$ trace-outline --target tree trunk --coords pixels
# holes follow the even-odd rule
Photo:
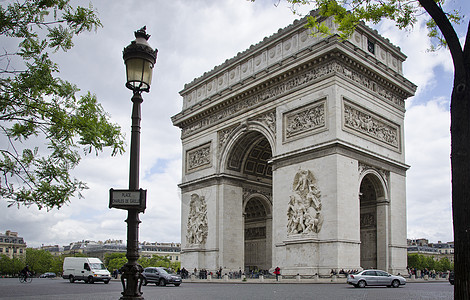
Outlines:
[[[455,274],[454,299],[470,299],[470,192],[470,159],[469,155],[470,143],[470,72],[466,72],[465,81],[455,82],[451,99],[451,157],[452,179],[452,200],[455,250],[454,248],[454,266]]]
[[[463,51],[458,37],[446,15],[434,0],[417,0],[435,21],[446,41],[451,54],[454,66],[454,83],[451,99],[451,138],[452,200],[454,235],[454,268],[455,274],[454,299],[470,299],[470,157],[469,153],[470,147],[470,27],[469,23]]]

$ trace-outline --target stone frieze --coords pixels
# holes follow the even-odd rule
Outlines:
[[[183,138],[193,133],[201,130],[226,119],[240,112],[285,95],[298,88],[306,86],[323,77],[335,74],[348,78],[388,102],[399,107],[400,109],[404,109],[404,99],[398,96],[392,91],[384,85],[363,74],[347,63],[334,60],[324,64],[307,68],[307,71],[296,73],[279,82],[267,87],[261,91],[253,94],[210,114],[182,127],[182,136]]]
[[[320,103],[316,102],[312,104],[305,107],[288,112],[284,114],[284,140],[288,140],[300,135],[308,133],[312,133],[321,128],[325,128],[326,122],[325,114],[326,106],[325,101],[321,101]]]
[[[209,143],[187,151],[186,154],[186,171],[191,172],[202,168],[206,168],[211,166],[211,144]]]
[[[391,146],[397,150],[400,150],[400,134],[399,127],[370,112],[365,109],[360,108],[345,101],[344,104],[343,123],[345,128],[350,129],[361,134],[362,134]]]

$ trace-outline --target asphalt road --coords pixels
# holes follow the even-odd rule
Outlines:
[[[241,283],[195,283],[185,282],[179,287],[169,286],[161,287],[150,285],[143,287],[144,299],[175,299],[182,300],[189,299],[193,300],[202,299],[292,299],[298,300],[303,299],[374,299],[427,299],[453,299],[453,287],[447,282],[442,282],[410,283],[399,288],[375,287],[369,287],[362,289],[358,289],[343,283]],[[105,300],[110,299],[120,299],[122,287],[119,281],[113,281],[108,284],[99,283],[89,284],[78,282],[72,284],[62,279],[43,279],[35,278],[31,284],[20,283],[17,278],[0,278],[0,299],[33,299],[37,300],[76,299],[82,299],[86,300],[93,299]]]

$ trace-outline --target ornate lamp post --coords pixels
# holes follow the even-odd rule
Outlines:
[[[132,119],[130,163],[129,190],[110,190],[110,207],[124,209],[128,210],[127,227],[127,251],[126,255],[128,262],[121,269],[123,274],[121,280],[123,288],[121,300],[134,299],[143,299],[141,290],[143,269],[137,262],[139,255],[138,251],[139,219],[139,213],[145,211],[146,205],[146,191],[139,188],[140,133],[141,109],[141,103],[144,101],[141,95],[142,91],[149,92],[154,64],[155,64],[158,50],[153,50],[147,41],[150,36],[146,32],[146,27],[144,27],[135,32],[136,39],[123,50],[123,57],[126,67],[126,72],[127,76],[126,87],[133,91],[133,96],[131,100],[133,104]]]

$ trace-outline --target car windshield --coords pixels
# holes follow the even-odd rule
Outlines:
[[[103,263],[90,263],[90,265],[91,269],[100,270],[106,269],[105,268],[105,267]]]
[[[159,271],[165,274],[165,273],[170,275],[174,275],[176,274],[173,270],[165,268],[161,268],[163,269],[159,269]]]

